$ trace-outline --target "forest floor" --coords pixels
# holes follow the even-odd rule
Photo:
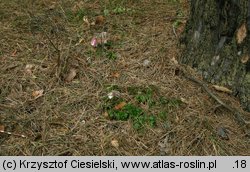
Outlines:
[[[179,71],[179,65],[177,61],[181,54],[181,49],[178,42],[188,17],[188,5],[185,1],[165,0],[118,0],[88,1],[72,0],[58,1],[44,0],[38,1],[0,0],[0,134],[0,155],[250,155],[249,142],[249,135],[244,127],[237,123],[232,113],[221,107],[198,85],[182,76]],[[225,102],[240,109],[240,105],[237,99],[225,93],[217,92],[210,87],[213,92]],[[97,47],[91,46],[91,40],[96,36],[99,43]],[[195,77],[202,78],[193,72]]]

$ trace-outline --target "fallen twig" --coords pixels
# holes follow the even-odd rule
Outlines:
[[[225,108],[232,112],[235,116],[237,120],[240,124],[249,125],[250,123],[249,121],[247,121],[243,118],[241,113],[240,113],[238,109],[231,107],[231,106],[226,104],[221,100],[213,93],[212,92],[207,86],[206,84],[201,81],[197,79],[196,79],[189,74],[188,75],[185,69],[183,69],[181,70],[184,77],[192,81],[193,82],[194,82],[201,86],[210,96],[211,97],[221,105]]]
[[[178,37],[177,32],[176,34],[175,28],[176,27],[172,26],[173,34],[174,32],[175,37]]]
[[[61,51],[59,49],[53,42],[49,36],[44,29],[40,27],[42,31],[46,37],[47,39],[50,43],[57,53],[57,57],[58,55],[57,60],[57,65],[59,68],[61,61]]]

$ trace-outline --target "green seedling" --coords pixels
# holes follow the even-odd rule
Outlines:
[[[82,24],[82,19],[83,21],[84,16],[93,15],[91,11],[87,9],[82,8],[80,9],[79,9],[75,12],[70,9],[66,9],[65,12],[65,16],[66,16],[68,21],[74,24]]]
[[[104,16],[109,16],[110,12],[108,9],[104,9],[103,14],[104,12]]]
[[[177,20],[174,21],[173,26],[175,28],[179,27],[182,23],[181,21],[177,19]]]
[[[109,116],[111,119],[125,121],[129,119],[129,113],[128,113],[125,111],[114,110],[110,110],[108,114],[109,114]]]
[[[115,85],[107,85],[106,88],[108,92],[115,90],[117,91],[121,91],[121,89],[118,85],[114,84]]]
[[[105,57],[111,60],[116,60],[117,58],[117,54],[111,50],[111,48],[113,45],[114,44],[110,41],[106,42],[108,43],[102,44],[98,44],[95,51],[91,51],[86,53],[90,56],[101,57]]]
[[[86,14],[86,13],[85,9],[79,9],[76,13],[75,17],[78,21],[83,19],[83,18]]]
[[[112,13],[117,14],[122,14],[126,12],[128,10],[126,8],[122,7],[117,7],[113,9],[112,12]],[[103,10],[104,17],[105,16],[109,16],[110,12],[110,10],[107,9]]]
[[[135,98],[136,98],[136,99],[139,103],[148,104],[150,106],[154,105],[155,103],[153,99],[153,93],[152,89],[148,88],[148,89],[140,91],[138,93]]]
[[[114,46],[113,42],[111,41],[107,41],[104,45],[106,49],[109,49]]]
[[[158,114],[158,115],[161,120],[166,120],[167,118],[167,112],[165,111],[163,111]]]
[[[149,119],[149,123],[151,127],[155,127],[156,125],[156,117],[154,116],[150,116]]]
[[[168,100],[164,97],[162,95],[159,99],[160,104],[163,105],[167,105],[168,104]]]
[[[143,114],[143,110],[140,108],[136,106],[131,104],[127,104],[124,108],[124,112],[125,111],[131,115],[132,117],[136,117],[142,115]]]
[[[117,54],[111,51],[109,52],[107,52],[106,57],[111,60],[116,60],[117,58]]]
[[[172,107],[179,107],[182,103],[182,101],[181,100],[176,98],[171,98],[173,99],[169,99],[168,102],[169,106]]]
[[[69,9],[65,9],[65,15],[68,21],[73,21],[74,17],[73,11]]]
[[[176,13],[176,15],[177,19],[174,21],[173,26],[174,28],[178,28],[182,23],[183,22],[179,19],[185,16],[184,15],[184,14],[182,10],[180,9],[178,9]]]
[[[113,13],[117,14],[121,14],[126,12],[128,10],[124,7],[115,7],[117,8],[113,9]]]
[[[183,102],[179,99],[175,98],[166,98],[161,96],[159,99],[160,104],[164,106],[173,107],[179,107],[182,103]]]
[[[136,116],[132,118],[133,124],[133,128],[136,130],[141,130],[144,126],[147,121],[146,116],[144,115],[140,116]]]
[[[117,15],[126,13],[131,12],[132,12],[136,11],[129,8],[124,7],[124,4],[122,3],[117,3],[119,2],[116,3],[112,2],[114,3],[110,3],[107,8],[106,4],[103,11],[104,16],[110,16],[108,15],[113,14]]]

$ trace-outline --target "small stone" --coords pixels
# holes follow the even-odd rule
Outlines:
[[[229,140],[228,133],[227,135],[227,130],[225,128],[221,127],[220,126],[217,130],[217,134],[223,139],[225,140]]]
[[[144,67],[148,67],[150,65],[151,61],[147,59],[143,61],[143,65]]]

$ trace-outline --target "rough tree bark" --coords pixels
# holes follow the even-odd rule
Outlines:
[[[235,96],[239,97],[242,105],[246,110],[250,112],[250,34],[250,0],[191,0],[190,8],[191,7],[189,20],[188,20],[182,41],[185,46],[184,51],[180,60],[182,63],[190,65],[202,74],[204,79],[214,84],[221,85],[230,88]]]

